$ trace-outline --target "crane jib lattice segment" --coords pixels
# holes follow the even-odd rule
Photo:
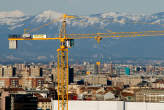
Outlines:
[[[162,36],[164,35],[164,31],[146,31],[142,32],[119,32],[107,33],[103,33],[87,34],[67,34],[65,35],[70,37],[60,38],[62,37],[48,38],[27,38],[29,39],[25,38],[8,38],[8,40],[59,40],[66,39],[64,40],[69,39],[78,39],[93,38],[97,38],[95,37],[100,36],[102,38],[122,37],[130,37],[145,36]]]

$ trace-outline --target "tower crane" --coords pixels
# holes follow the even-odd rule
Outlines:
[[[150,36],[159,36],[164,35],[164,30],[160,31],[152,31],[134,32],[115,32],[105,33],[81,34],[76,34],[78,33],[72,34],[66,34],[66,23],[67,19],[72,19],[76,17],[72,16],[69,16],[65,14],[64,15],[62,18],[63,19],[62,23],[62,26],[60,30],[59,36],[54,38],[31,38],[15,37],[10,36],[8,39],[9,41],[9,47],[12,47],[10,48],[15,49],[17,44],[17,41],[22,40],[58,40],[60,43],[60,45],[58,49],[57,50],[58,55],[57,58],[57,64],[58,88],[57,90],[58,94],[58,110],[68,110],[68,67],[68,48],[71,48],[73,44],[74,40],[83,39],[96,39],[99,44],[101,42],[99,41],[105,38],[109,38],[124,37],[130,37],[145,36],[143,37]]]

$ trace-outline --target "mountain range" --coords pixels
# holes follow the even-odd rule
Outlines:
[[[56,41],[18,41],[18,50],[8,50],[8,41],[7,39],[9,34],[23,34],[25,27],[29,31],[44,25],[50,22],[53,22],[47,26],[45,26],[36,31],[30,34],[45,34],[49,37],[55,37],[58,35],[61,25],[61,21],[59,18],[64,15],[62,13],[50,10],[45,11],[36,15],[27,15],[22,12],[18,10],[7,12],[0,12],[0,47],[1,45],[0,52],[1,52],[0,57],[0,63],[7,60],[12,61],[36,60],[46,60],[50,58],[55,58],[52,56],[56,56],[56,50],[60,43]],[[164,12],[161,12],[148,15],[144,14],[132,14],[116,12],[109,12],[105,13],[95,14],[84,16],[72,15],[77,17],[67,21],[67,33],[97,33],[106,32],[104,33],[113,32],[134,32],[156,30],[164,30]],[[84,57],[97,58],[104,57],[108,58],[115,57],[145,57],[164,58],[164,42],[163,44],[164,38],[162,37],[155,36],[153,37],[145,37],[125,38],[121,38],[113,39],[115,38],[103,39],[98,45],[94,39],[89,39],[75,40],[75,46],[70,50],[69,55],[73,58],[80,57]]]

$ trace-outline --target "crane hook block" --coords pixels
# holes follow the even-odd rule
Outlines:
[[[100,43],[100,40],[102,40],[102,37],[98,36],[94,38],[96,39],[98,44]]]

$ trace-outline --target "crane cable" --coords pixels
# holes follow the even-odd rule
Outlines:
[[[24,34],[27,33],[31,33],[41,29],[42,28],[49,25],[57,22],[63,18],[64,17],[60,17],[56,19],[51,21],[51,22],[44,24],[36,28],[31,29],[32,30],[28,32],[25,31],[29,30],[30,30],[30,29],[25,28],[24,30]]]

